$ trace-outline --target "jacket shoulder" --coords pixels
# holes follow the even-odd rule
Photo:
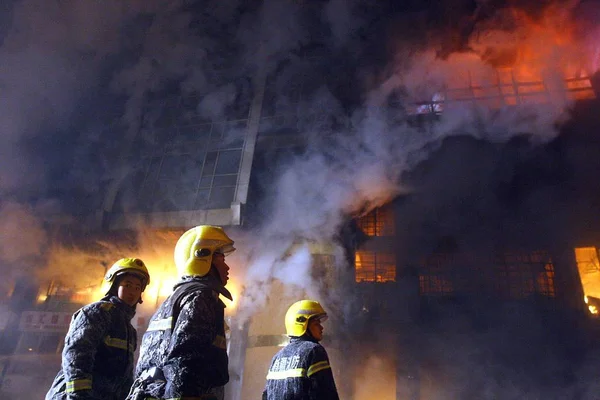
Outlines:
[[[315,342],[308,340],[301,340],[297,342],[292,342],[289,344],[294,344],[295,346],[300,348],[304,350],[305,351],[315,351],[324,350],[323,346],[316,342]]]
[[[73,315],[70,329],[78,329],[85,326],[96,326],[100,327],[109,325],[113,319],[113,315],[114,305],[108,302],[98,301],[100,302],[91,303],[84,306],[74,313]]]
[[[325,349],[321,344],[310,341],[304,341],[299,343],[299,352],[307,356],[315,359],[322,360],[328,359],[327,353]]]
[[[198,288],[186,293],[182,297],[181,302],[186,303],[192,301],[201,301],[210,302],[216,300],[212,290],[208,288]]]
[[[110,314],[115,309],[115,305],[113,303],[106,301],[100,301],[91,303],[79,309],[87,314]]]

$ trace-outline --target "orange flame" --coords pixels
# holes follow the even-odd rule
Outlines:
[[[588,53],[577,36],[578,31],[569,8],[563,5],[547,7],[540,18],[535,19],[522,10],[514,8],[505,10],[501,17],[502,21],[514,26],[510,31],[493,27],[486,30],[484,26],[481,31],[469,44],[481,58],[484,62],[500,70],[510,68],[516,81],[527,82],[539,82],[551,72],[560,72],[567,79],[589,76],[593,62],[594,55]]]

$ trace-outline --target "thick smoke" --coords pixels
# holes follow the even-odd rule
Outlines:
[[[434,164],[442,179],[427,175],[427,186],[403,177],[434,154],[452,137],[471,137],[474,142],[501,146],[516,140],[525,140],[525,152],[556,139],[561,124],[568,119],[572,101],[559,90],[565,72],[574,66],[567,63],[572,59],[593,74],[593,59],[579,53],[579,42],[569,39],[572,8],[559,9],[551,5],[544,9],[528,10],[502,9],[472,24],[473,34],[464,37],[460,52],[451,52],[441,57],[438,49],[426,47],[416,50],[408,43],[406,51],[398,51],[385,79],[377,79],[365,94],[363,106],[355,109],[341,129],[334,123],[344,119],[344,114],[325,113],[324,138],[306,128],[313,141],[309,151],[282,162],[284,172],[277,174],[259,238],[273,245],[252,259],[246,294],[252,300],[265,298],[265,282],[274,277],[298,286],[297,278],[278,275],[278,260],[286,257],[294,240],[334,241],[344,219],[383,204],[399,194],[414,191],[409,182],[424,192],[415,197],[425,203],[407,208],[406,223],[417,225],[422,221],[432,225],[417,228],[408,242],[415,245],[415,252],[435,249],[435,234],[456,236],[480,251],[486,246],[488,250],[501,249],[503,244],[492,241],[502,234],[502,218],[515,223],[513,230],[503,232],[513,239],[523,236],[522,244],[535,241],[527,236],[535,234],[518,219],[534,216],[536,222],[556,215],[551,209],[558,205],[542,199],[552,188],[538,188],[527,194],[516,217],[497,198],[489,179],[511,180],[511,172],[520,167],[507,160],[505,167],[492,164],[497,157],[478,160],[479,146],[457,146],[451,158],[455,164]],[[430,398],[463,398],[483,394],[484,399],[497,396],[535,398],[552,395],[557,398],[577,391],[558,353],[544,353],[560,344],[546,339],[542,322],[532,317],[519,322],[510,317],[510,311],[501,310],[495,323],[521,327],[527,336],[506,347],[488,345],[495,340],[503,342],[518,332],[503,330],[492,339],[487,331],[478,332],[468,319],[456,321],[457,336],[446,340],[432,336],[427,343],[440,346],[422,357],[441,355],[448,364],[441,368],[438,385],[430,385]],[[486,103],[446,102],[434,111],[443,111],[439,121],[423,131],[397,115],[411,111],[388,108],[391,97],[405,105],[444,98],[447,88],[492,87],[498,83],[497,68],[513,65],[517,80],[534,81],[543,78],[549,88],[552,101],[541,103],[536,101],[513,108],[492,108]],[[547,357],[543,371],[535,372],[524,367],[522,380],[511,371],[519,352],[529,348],[531,343],[538,343],[528,354],[533,359]],[[298,109],[316,111],[312,104],[326,104],[326,110],[345,110],[329,89],[319,87],[319,96],[299,105]],[[338,303],[337,292],[322,294],[330,306],[348,303],[350,293],[345,293]],[[563,374],[563,378],[542,391],[539,383],[554,374]],[[555,238],[544,224],[534,232],[538,235],[545,231],[551,241],[562,234],[558,227]],[[490,364],[469,377],[461,375],[485,362],[487,356]],[[319,284],[307,278],[299,284],[308,291]],[[495,362],[503,351],[508,353],[504,364]],[[475,330],[464,343],[464,334]],[[435,364],[425,365],[435,372]],[[254,308],[260,301],[247,304]],[[454,370],[455,376],[443,376]],[[488,375],[499,378],[491,382]],[[419,244],[418,235],[425,239]],[[429,211],[440,212],[430,216]],[[449,324],[452,320],[440,318]]]
[[[383,75],[363,94],[364,104],[349,115],[344,113],[343,104],[325,87],[319,87],[306,103],[294,104],[301,114],[319,114],[321,125],[304,127],[312,142],[309,151],[283,163],[284,167],[273,186],[273,202],[266,208],[264,231],[261,237],[278,238],[287,236],[314,241],[329,241],[335,238],[345,217],[370,210],[411,189],[403,184],[401,177],[432,154],[450,136],[467,136],[493,143],[504,143],[518,136],[526,135],[531,143],[545,143],[557,137],[559,124],[567,118],[572,101],[559,90],[549,90],[551,101],[536,101],[516,107],[491,108],[487,102],[455,101],[433,106],[435,111],[443,111],[439,121],[426,130],[408,123],[408,115],[421,109],[400,109],[389,107],[390,98],[407,106],[421,102],[440,100],[449,89],[469,90],[471,86],[493,91],[498,82],[497,67],[515,66],[516,75],[521,67],[527,75],[513,78],[519,80],[545,80],[547,85],[562,84],[562,76],[558,73],[572,60],[584,63],[588,60],[572,56],[579,44],[568,39],[573,7],[561,8],[550,5],[533,15],[531,10],[502,8],[472,23],[472,35],[465,37],[463,50],[440,58],[434,43],[415,49],[414,45],[397,40],[397,50]],[[270,278],[273,264],[262,260],[254,265]],[[307,81],[314,78],[305,70],[293,72],[289,66],[287,76],[306,74]],[[291,106],[284,97],[276,104],[281,110]],[[284,246],[274,260],[284,255],[288,248]],[[310,288],[314,283],[307,279],[305,287]],[[500,54],[509,59],[500,60]]]

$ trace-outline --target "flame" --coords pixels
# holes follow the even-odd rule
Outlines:
[[[355,282],[394,282],[396,279],[396,264],[395,255],[392,253],[377,252],[362,250],[357,250],[355,253]]]
[[[533,18],[524,11],[516,8],[502,8],[495,16],[478,24],[468,44],[469,52],[452,53],[445,59],[440,59],[431,52],[427,52],[418,57],[413,57],[414,65],[406,84],[417,105],[411,113],[440,113],[444,108],[443,104],[453,102],[475,102],[493,108],[497,108],[525,103],[563,102],[569,100],[594,99],[596,95],[589,78],[598,68],[598,47],[585,45],[586,38],[582,38],[583,30],[577,27],[568,8],[557,6],[547,7],[540,18]],[[420,82],[429,82],[424,87]]]
[[[587,305],[590,312],[590,313],[595,315],[598,314],[599,310],[598,309],[595,305],[591,304],[589,304],[589,300],[588,296],[584,296],[584,301]]]
[[[600,261],[598,255],[598,249],[595,247],[582,247],[574,249],[576,261],[582,286],[584,293],[584,300],[588,307],[589,311],[593,314],[598,314],[598,308],[600,305]]]
[[[577,77],[587,70],[591,65],[593,54],[586,54],[585,49],[581,49],[580,40],[576,37],[578,31],[571,14],[571,10],[562,6],[548,6],[541,16],[535,19],[523,10],[516,8],[507,8],[497,14],[502,22],[515,26],[508,31],[502,25],[496,26],[482,26],[469,44],[481,58],[485,62],[497,68],[505,68],[510,67],[518,80],[523,81],[537,81],[548,68],[560,68],[567,78]]]

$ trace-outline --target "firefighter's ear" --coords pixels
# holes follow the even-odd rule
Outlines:
[[[142,296],[141,293],[138,301],[138,304],[142,304],[143,302]]]

